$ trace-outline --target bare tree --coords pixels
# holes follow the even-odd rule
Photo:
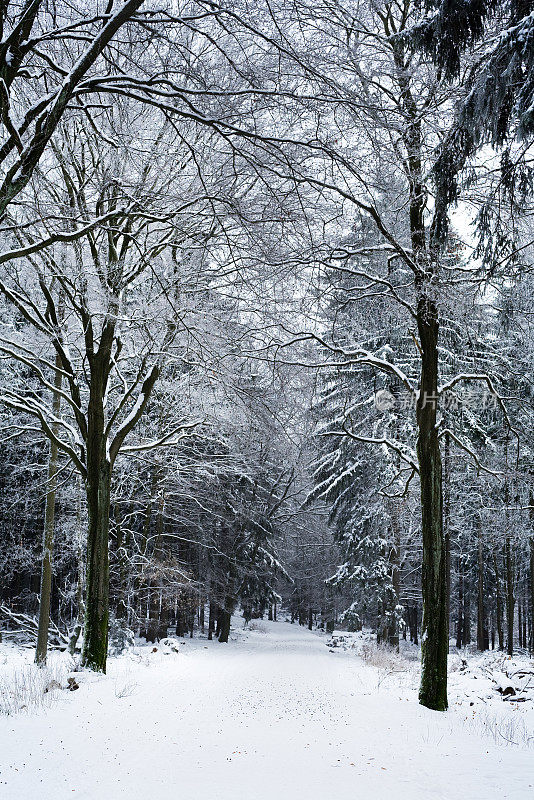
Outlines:
[[[93,669],[106,670],[108,601],[108,535],[111,475],[116,458],[148,405],[164,359],[184,329],[179,310],[174,304],[180,275],[180,248],[196,239],[202,243],[207,229],[190,213],[206,196],[198,188],[194,171],[188,184],[181,172],[181,203],[173,192],[173,173],[161,170],[161,162],[150,149],[137,167],[123,154],[120,164],[114,156],[110,163],[82,128],[65,135],[60,146],[54,146],[56,162],[52,167],[57,183],[36,180],[34,210],[44,229],[54,225],[57,214],[71,223],[73,245],[63,244],[31,256],[32,245],[22,245],[19,250],[29,257],[24,266],[18,258],[7,270],[1,288],[35,334],[34,346],[14,334],[0,344],[3,353],[24,364],[55,401],[51,407],[42,393],[23,392],[5,386],[2,401],[33,418],[49,440],[80,472],[86,487],[88,513],[86,618],[83,661]],[[163,431],[158,441],[137,444],[136,451],[176,441],[183,426]],[[80,217],[100,221],[86,227],[83,239],[77,221]],[[24,227],[14,226],[14,236],[25,237]],[[54,382],[49,375],[61,375],[65,388]],[[56,366],[48,357],[50,347],[56,355]],[[59,414],[59,398],[64,410]]]

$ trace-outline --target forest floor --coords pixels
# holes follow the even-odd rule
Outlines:
[[[415,660],[380,657],[363,638],[353,637],[334,641],[285,622],[259,622],[252,631],[237,631],[228,646],[202,639],[186,640],[178,653],[144,647],[109,662],[108,676],[77,673],[78,691],[52,690],[47,706],[0,718],[0,797],[4,800],[67,800],[146,800],[163,796],[188,800],[360,800],[488,800],[531,800],[534,796],[534,761],[528,731],[534,735],[532,703],[510,703],[488,695],[489,688],[457,670],[451,676],[451,709],[446,713],[431,712],[417,704],[417,665]],[[30,652],[2,644],[0,651],[0,674],[19,660],[19,670]]]

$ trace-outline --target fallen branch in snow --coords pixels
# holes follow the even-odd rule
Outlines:
[[[511,700],[514,702],[524,702],[530,700],[534,700],[534,695],[528,692],[531,686],[534,675],[533,671],[521,668],[513,672],[499,671],[488,671],[488,676],[496,685],[496,689],[502,696],[504,700]]]
[[[503,697],[510,696],[515,696],[517,693],[512,681],[510,679],[505,673],[501,672],[493,672],[490,677],[496,685],[497,690]]]

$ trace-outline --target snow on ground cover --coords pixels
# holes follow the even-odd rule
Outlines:
[[[497,743],[518,747],[531,747],[534,751],[534,663],[527,655],[510,657],[498,651],[482,653],[465,649],[459,652],[451,645],[449,664],[448,694],[451,713],[466,723],[468,727],[491,738]],[[403,689],[407,698],[416,701],[420,676],[420,649],[402,641],[400,655],[387,648],[376,647],[374,636],[366,632],[352,633],[336,632],[326,641],[331,653],[349,653],[361,658],[376,669],[376,688]],[[508,694],[508,689],[512,684],[515,688],[513,697]]]
[[[417,705],[417,664],[415,659],[395,662],[359,652],[366,643],[362,637],[356,648],[327,647],[328,637],[285,623],[261,622],[254,631],[236,634],[228,646],[202,639],[183,641],[178,653],[144,647],[129,655],[110,659],[108,676],[78,675],[80,690],[56,693],[56,700],[47,708],[0,719],[0,798],[7,800],[22,798],[96,800],[136,800],[171,795],[188,800],[259,800],[285,799],[397,800],[465,800],[523,800],[534,797],[533,749],[497,741],[485,733],[484,725],[471,722],[488,704],[470,705],[474,692],[462,697],[477,680],[455,669],[451,673],[451,711],[442,715]],[[491,700],[491,713],[519,714],[532,722],[531,709],[516,711],[499,697]],[[31,658],[30,651],[15,658]]]

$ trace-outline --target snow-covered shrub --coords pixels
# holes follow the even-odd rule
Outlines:
[[[118,619],[114,616],[110,614],[109,627],[109,632],[108,653],[112,656],[116,656],[135,646],[135,636],[132,630],[127,627],[125,621]]]
[[[261,622],[257,621],[251,621],[248,625],[248,630],[250,631],[254,631],[260,633],[267,633],[267,629],[265,625]]]
[[[55,660],[45,667],[38,667],[33,664],[20,665],[10,670],[5,670],[0,676],[0,715],[10,715],[43,707],[48,707],[59,691],[66,687],[66,680],[71,664],[68,660]]]
[[[347,626],[348,632],[357,632],[362,630],[362,621],[360,616],[355,609],[351,607],[343,615],[343,620]]]
[[[360,654],[364,662],[380,669],[385,669],[389,672],[405,672],[408,666],[403,657],[399,654],[395,648],[385,644],[380,644],[370,641],[363,644],[360,650]]]

